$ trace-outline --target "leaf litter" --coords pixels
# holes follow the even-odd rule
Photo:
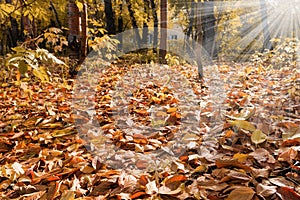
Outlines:
[[[94,135],[87,131],[85,137],[78,135],[74,121],[89,122],[89,114],[84,110],[79,114],[72,113],[72,80],[64,84],[55,82],[43,83],[32,80],[23,81],[21,88],[13,80],[9,83],[1,83],[0,94],[0,199],[215,199],[263,199],[299,199],[300,167],[299,157],[300,145],[300,104],[299,71],[294,69],[262,70],[249,63],[238,64],[230,63],[219,63],[220,78],[224,83],[224,89],[227,96],[224,102],[220,102],[219,109],[215,109],[214,101],[210,97],[208,87],[197,79],[194,68],[187,66],[172,66],[171,69],[185,77],[190,83],[185,83],[183,78],[166,74],[158,80],[147,76],[147,68],[143,65],[124,66],[124,65],[112,65],[100,77],[95,100],[97,115],[93,123],[100,123],[104,136]],[[108,141],[126,154],[127,160],[118,159],[116,152],[108,152],[109,159],[104,162],[101,156],[93,153],[93,147],[102,141]],[[171,158],[164,167],[159,167],[145,159],[135,160],[135,153],[151,156],[156,149],[162,149]],[[137,69],[144,75],[144,81],[139,83],[133,91],[129,84],[133,78],[129,73]],[[123,166],[128,169],[133,162],[139,173],[121,170]],[[181,104],[183,95],[193,95],[192,101],[185,101]],[[190,84],[193,91],[186,91],[186,84]],[[174,88],[165,86],[172,81]],[[163,155],[155,160],[163,161]],[[178,141],[185,146],[175,145]],[[120,88],[129,93],[121,93]]]

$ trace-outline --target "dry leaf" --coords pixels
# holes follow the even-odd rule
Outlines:
[[[247,200],[251,200],[253,197],[255,193],[254,190],[248,187],[239,187],[235,189],[229,194],[229,196],[225,199],[228,200],[242,200],[240,199]]]
[[[255,144],[257,145],[262,143],[266,141],[267,137],[267,135],[266,135],[260,130],[256,130],[252,133],[251,137],[251,141]]]

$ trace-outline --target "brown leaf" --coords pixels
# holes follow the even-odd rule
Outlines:
[[[300,198],[300,194],[299,194],[292,189],[288,187],[279,187],[277,190],[277,191],[281,196],[282,200],[299,200]]]
[[[247,200],[251,200],[253,197],[255,193],[252,188],[246,187],[240,187],[235,189],[229,194],[229,196],[225,199],[228,200],[242,200],[240,199]]]
[[[284,177],[276,177],[274,178],[270,178],[269,181],[273,184],[280,187],[295,187],[294,183],[290,181],[286,180],[286,178]]]
[[[274,163],[274,158],[271,154],[270,156],[269,150],[268,152],[267,150],[263,148],[258,148],[260,149],[257,149],[253,152],[249,154],[249,156],[253,156],[253,158],[257,160],[259,163],[266,162],[270,163]]]
[[[8,143],[4,142],[1,141],[0,144],[0,153],[3,153],[8,152],[12,149],[10,145]]]
[[[137,160],[139,161],[135,161],[137,162],[135,163],[138,169],[146,169],[148,166],[149,165],[148,161],[144,160]]]
[[[249,166],[242,164],[237,160],[224,160],[218,159],[217,161],[216,159],[216,163],[215,161],[217,167],[220,168],[227,168],[231,167],[238,168],[242,169],[248,172],[252,171],[251,170],[251,168]]]
[[[147,176],[145,175],[141,175],[139,180],[138,181],[140,185],[145,186],[146,186],[146,185],[149,181]]]
[[[300,138],[295,138],[297,139],[293,139],[287,140],[282,142],[281,146],[284,147],[299,146],[300,146]]]
[[[47,200],[51,200],[55,199],[55,198],[58,194],[58,192],[60,188],[60,185],[62,185],[57,182],[54,183],[53,181],[49,188],[46,197],[47,195]]]
[[[297,157],[298,153],[298,151],[291,147],[291,148],[288,149],[280,154],[278,158],[279,161],[284,161],[291,162]]]
[[[94,188],[90,194],[92,196],[97,196],[106,194],[113,189],[119,186],[117,185],[119,184],[113,183],[115,182],[104,181],[102,182]]]
[[[173,177],[167,179],[165,183],[166,186],[171,189],[174,190],[178,188],[180,184],[187,180],[187,177],[184,175],[176,175],[172,176]]]
[[[276,188],[278,187],[274,186],[264,185],[260,183],[256,186],[256,190],[257,194],[265,197],[268,197],[276,193]]]
[[[240,172],[231,171],[229,174],[220,180],[220,183],[234,180],[234,181],[238,180],[236,181],[243,182],[249,182],[251,179],[251,177],[244,173]]]
[[[135,192],[131,197],[131,199],[134,199],[141,198],[139,199],[144,198],[148,196],[150,195],[147,195],[145,192],[141,191],[137,191],[139,192]]]

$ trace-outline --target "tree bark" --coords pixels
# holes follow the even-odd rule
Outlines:
[[[167,0],[161,0],[161,29],[160,48],[159,56],[161,60],[162,63],[166,63],[166,59],[165,59],[167,51]]]
[[[150,7],[149,0],[144,0],[144,11],[146,20],[145,18],[143,24],[142,40],[143,45],[146,45],[147,44],[148,36],[148,31],[149,33],[148,29],[149,15],[149,11]]]
[[[263,31],[264,39],[262,52],[266,49],[271,50],[273,47],[271,40],[271,38],[269,30],[268,20],[267,15],[268,15],[267,10],[266,4],[265,0],[260,0],[261,12],[262,23],[263,27]]]
[[[34,35],[33,31],[33,27],[32,23],[29,18],[28,16],[22,16],[21,19],[21,37],[22,41],[24,41],[29,38],[32,38]]]
[[[118,15],[118,33],[124,32],[123,31],[123,19],[121,14],[119,17]],[[123,48],[123,39],[122,34],[118,34],[118,39],[119,41],[118,48],[121,49]],[[120,3],[119,5],[120,13],[124,12],[123,11],[123,3]]]
[[[141,37],[138,29],[138,25],[134,15],[134,9],[133,11],[132,6],[130,0],[126,0],[127,5],[131,21],[133,29],[134,29],[135,36],[137,43],[139,49],[141,46]]]
[[[197,13],[196,16],[196,28],[197,26],[196,39],[197,43],[195,51],[195,57],[198,69],[198,73],[199,79],[202,79],[203,77],[203,66],[201,58],[202,54],[202,50],[203,36],[202,17],[202,14],[200,8],[199,9],[200,4],[198,3],[196,6]]]
[[[190,42],[190,38],[193,38],[193,30],[195,23],[195,8],[196,4],[195,0],[192,0],[191,3],[191,10],[189,18],[189,23],[188,28],[186,34],[186,40],[185,44],[189,44],[187,46],[187,50],[188,54],[190,54],[192,50],[191,47]],[[192,46],[194,46],[193,44]]]
[[[202,18],[203,34],[203,46],[206,51],[211,58],[212,58],[216,57],[215,44],[215,31],[216,19],[214,13],[214,1],[207,1],[203,2],[202,10],[203,10],[201,14],[202,14]]]
[[[109,35],[115,35],[116,33],[116,28],[115,23],[114,14],[112,6],[112,1],[110,0],[106,0],[104,1],[105,5],[105,12],[106,24],[107,30]]]
[[[53,0],[50,0],[50,5],[55,17],[57,27],[61,28],[62,26],[60,21],[59,18],[57,11],[52,1]]]
[[[153,45],[154,49],[156,49],[158,44],[158,19],[156,6],[154,0],[150,0],[150,1],[152,12],[154,26],[153,39]]]
[[[10,45],[9,48],[14,47],[18,46],[17,45],[18,40],[19,36],[19,34],[18,23],[16,19],[10,16],[10,20],[11,26],[8,31],[9,35],[8,38],[10,38],[10,42],[9,40]],[[8,4],[12,4],[12,0],[6,0],[7,5]]]
[[[79,10],[74,0],[69,0],[68,5],[68,26],[69,30],[68,35],[69,51],[69,55],[70,59],[79,59],[80,57],[80,28],[79,19],[80,15]]]

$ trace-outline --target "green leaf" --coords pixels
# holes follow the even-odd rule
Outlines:
[[[266,141],[267,139],[267,135],[265,134],[260,130],[256,130],[252,133],[251,137],[251,141],[257,145],[262,143]]]

